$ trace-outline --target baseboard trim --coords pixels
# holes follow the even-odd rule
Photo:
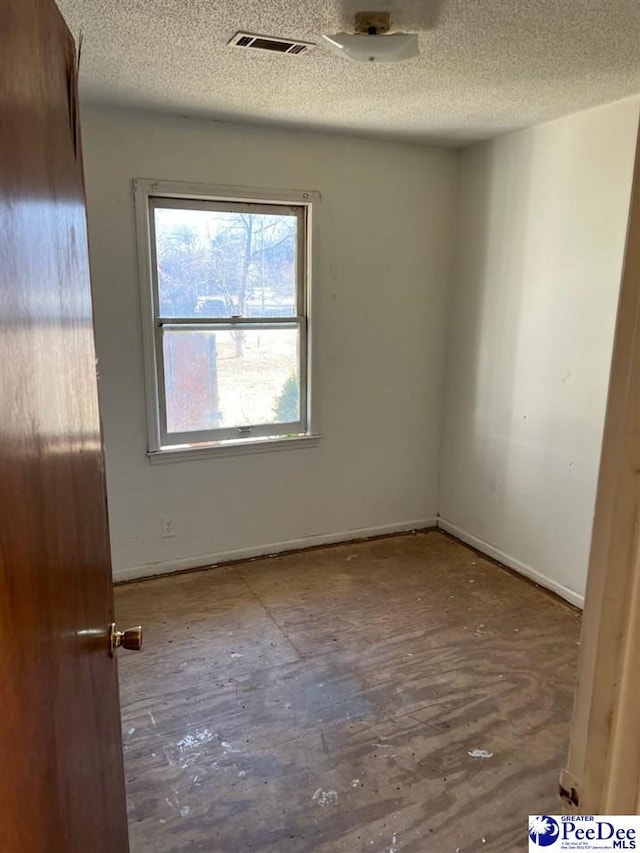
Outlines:
[[[584,609],[584,596],[580,595],[574,591],[555,581],[528,565],[502,551],[478,537],[449,522],[442,518],[438,518],[438,528],[450,534],[461,541],[509,568],[533,581],[537,584],[553,592],[578,608]]]
[[[273,543],[173,560],[161,561],[120,569],[113,569],[113,581],[118,583],[201,568],[207,568],[222,564],[245,560],[325,545],[337,544],[416,530],[436,529],[438,520],[434,517],[371,527],[316,535]]]

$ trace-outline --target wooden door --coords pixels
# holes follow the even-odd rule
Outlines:
[[[568,767],[560,782],[568,798],[567,811],[585,814],[640,814],[640,149],[638,145],[611,374],[586,597],[577,688]]]
[[[106,630],[113,615],[105,481],[98,404],[80,143],[77,122],[75,55],[73,40],[52,0],[0,0],[0,705],[0,852],[8,853],[124,853],[128,850],[116,661],[109,655]]]

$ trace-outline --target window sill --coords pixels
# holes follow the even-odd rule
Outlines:
[[[150,465],[194,461],[201,459],[243,455],[258,453],[279,451],[287,449],[300,449],[318,446],[321,436],[317,434],[304,434],[296,436],[283,438],[232,441],[204,446],[190,446],[167,448],[156,451],[149,451],[147,455]]]

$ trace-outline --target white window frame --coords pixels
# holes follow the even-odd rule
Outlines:
[[[206,456],[212,453],[235,453],[268,449],[278,449],[319,438],[311,429],[311,319],[310,314],[312,205],[321,195],[314,191],[256,189],[140,179],[133,182],[135,204],[146,394],[148,438],[148,456],[150,461],[175,461],[180,458]],[[212,201],[219,210],[231,202],[235,211],[245,204],[250,212],[277,212],[294,207],[298,218],[296,287],[297,314],[291,317],[263,318],[240,317],[224,318],[162,318],[159,312],[153,212],[155,206],[174,205],[179,208],[208,209]],[[162,350],[163,329],[178,327],[228,330],[240,328],[298,328],[300,336],[300,420],[292,423],[229,428],[183,433],[167,433]]]

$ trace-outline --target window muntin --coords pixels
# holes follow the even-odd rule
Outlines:
[[[149,195],[148,206],[159,427],[159,449],[232,440],[297,435],[307,433],[307,206],[262,202],[244,202]]]

